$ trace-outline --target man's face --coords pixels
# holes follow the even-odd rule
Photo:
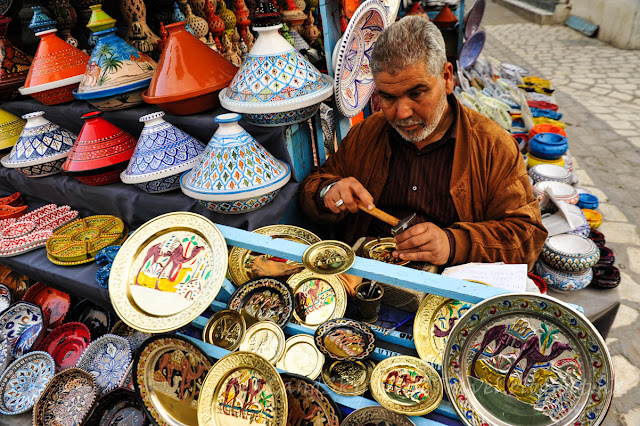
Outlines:
[[[381,107],[388,121],[399,133],[404,139],[417,144],[428,140],[434,133],[441,122],[447,107],[446,95],[451,93],[453,89],[453,82],[452,65],[447,63],[442,75],[430,75],[422,62],[407,67],[394,74],[380,72],[374,76],[376,87],[379,93]]]

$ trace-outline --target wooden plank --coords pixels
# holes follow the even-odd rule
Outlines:
[[[318,165],[322,165],[326,160],[326,155],[324,138],[324,134],[322,128],[322,123],[320,109],[316,113],[313,118],[313,127],[315,131],[315,143],[317,151],[318,159]],[[299,176],[298,179],[300,182],[305,176]]]

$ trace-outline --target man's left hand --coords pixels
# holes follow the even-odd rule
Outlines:
[[[413,226],[395,237],[396,249],[393,253],[394,256],[399,257],[404,260],[429,262],[435,265],[442,265],[446,263],[449,257],[450,251],[450,246],[448,237],[445,231],[434,224],[429,222],[425,222]]]

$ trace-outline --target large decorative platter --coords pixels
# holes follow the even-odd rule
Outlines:
[[[604,340],[588,320],[575,310],[551,297],[544,295],[510,293],[490,298],[475,305],[455,325],[446,344],[443,360],[443,377],[447,394],[461,420],[468,425],[555,424],[600,424],[606,415],[613,396],[613,370],[611,358]]]
[[[146,340],[151,336],[151,334],[142,332],[134,329],[128,326],[122,321],[118,321],[111,330],[111,334],[125,338],[128,342],[132,353],[134,353],[142,344]]]
[[[226,242],[218,229],[210,220],[196,213],[177,212],[159,216],[145,223],[132,234],[121,247],[112,265],[109,281],[109,295],[115,311],[125,323],[134,329],[149,333],[159,333],[177,329],[191,322],[207,309],[218,293],[224,279],[227,266]]]
[[[57,373],[67,368],[75,366],[89,344],[91,340],[91,335],[89,330],[84,324],[77,322],[72,322],[61,325],[48,334],[38,349],[44,351],[50,354],[54,360]]]
[[[33,426],[58,425],[80,425],[91,408],[97,396],[95,381],[92,375],[77,368],[70,368],[55,375],[51,380],[35,405],[33,412]]]
[[[0,314],[6,310],[10,305],[12,300],[12,297],[11,292],[9,288],[3,284],[0,284]]]
[[[229,254],[229,272],[234,283],[239,286],[250,280],[250,274],[255,257],[264,256],[273,260],[285,260],[276,258],[239,247],[233,247]],[[322,241],[318,236],[302,228],[290,225],[270,225],[254,230],[253,232],[263,235],[271,236],[273,238],[283,239],[309,245]],[[287,263],[295,263],[288,260]]]
[[[409,263],[409,260],[404,260],[399,257],[394,257],[392,254],[395,250],[396,245],[391,237],[377,239],[367,242],[363,247],[363,252],[365,256],[371,259],[397,265],[405,265]]]
[[[300,324],[312,328],[316,328],[321,324],[331,319],[339,318],[343,316],[346,310],[347,300],[347,295],[344,286],[337,275],[322,275],[309,270],[305,270],[297,274],[292,275],[287,281],[293,292],[295,303],[295,308],[293,314],[294,320]]]
[[[326,240],[314,244],[307,249],[303,255],[303,263],[307,269],[320,274],[339,274],[348,270],[353,264],[355,260],[355,254],[350,246],[338,240]]]
[[[246,333],[246,323],[241,314],[233,310],[223,310],[214,314],[209,320],[203,330],[202,340],[208,343],[233,352],[239,347]]]
[[[375,348],[375,337],[369,326],[361,322],[345,318],[338,318],[326,322],[317,328],[314,335],[314,339],[317,347],[324,355],[335,360],[350,361],[361,360],[370,356],[373,352]]]
[[[82,322],[89,330],[93,339],[100,337],[109,331],[111,324],[111,315],[108,311],[86,299],[78,303],[70,312],[67,317],[67,322]]]
[[[83,426],[144,426],[149,424],[144,412],[138,403],[134,392],[128,389],[118,388],[104,395],[97,400],[85,421]]]
[[[266,426],[278,426],[287,424],[288,408],[287,396],[282,378],[271,364],[261,356],[248,352],[236,352],[223,357],[209,370],[202,388],[198,404],[197,416],[198,424],[210,426],[224,426],[238,422],[249,424],[254,423]],[[255,388],[258,383],[262,385],[259,389]]]
[[[274,365],[281,357],[284,351],[285,343],[285,335],[281,328],[272,322],[266,321],[261,321],[248,328],[242,342],[239,347],[240,351],[250,352],[259,355]]]
[[[378,37],[387,26],[387,13],[383,4],[377,0],[366,0],[358,8],[350,20],[346,30],[340,41],[334,73],[334,91],[337,107],[342,114],[347,117],[352,117],[358,114],[366,105],[375,87],[370,64],[370,56],[376,41]]]
[[[16,302],[7,309],[0,317],[0,336],[8,341],[15,359],[34,348],[37,348],[44,336],[46,325],[44,316],[40,307],[31,303],[23,302]]]
[[[434,364],[442,365],[442,357],[447,340],[452,329],[455,324],[474,304],[454,300],[435,295],[428,294],[419,307],[414,321],[413,332],[414,340],[417,351],[421,359]]]
[[[477,0],[474,4],[470,11],[466,13],[463,20],[464,26],[464,33],[465,39],[469,39],[479,28],[484,14],[486,4],[484,0]]]
[[[281,375],[286,391],[288,403],[288,414],[287,425],[298,425],[311,424],[311,420],[316,424],[326,426],[340,426],[341,417],[339,408],[330,396],[315,382],[307,377],[297,374],[283,373]]]
[[[34,351],[14,361],[5,371],[0,378],[0,413],[7,415],[19,414],[27,411],[32,408],[40,396],[55,373],[55,365],[53,360],[47,352]]]
[[[95,378],[98,395],[102,395],[118,387],[131,361],[131,351],[128,341],[122,337],[109,334],[107,334],[94,341],[90,344],[82,355],[78,362],[77,367],[92,374]]]
[[[300,334],[289,337],[286,341],[283,354],[277,362],[276,367],[287,372],[304,376],[314,381],[320,374],[324,365],[325,357],[318,349],[315,345],[313,336],[305,334]]]
[[[166,334],[150,338],[138,351],[134,360],[134,387],[142,406],[150,417],[160,426],[169,425],[197,425],[198,413],[198,402],[202,395],[203,385],[206,376],[212,365],[209,357],[190,341],[176,335]]]
[[[322,370],[322,380],[331,390],[341,395],[350,396],[361,395],[369,389],[370,379],[373,368],[368,361],[334,361],[325,363]]]
[[[433,411],[439,404],[443,397],[443,386],[441,378],[435,369],[426,361],[410,356],[401,355],[387,358],[377,364],[372,373],[370,387],[371,392],[375,399],[384,407],[399,414],[420,416]]]
[[[23,301],[32,303],[41,307],[46,318],[49,329],[53,329],[62,324],[70,306],[70,297],[68,294],[40,283],[37,283],[30,287],[23,297]]]
[[[349,414],[340,425],[343,426],[360,426],[364,425],[387,426],[415,426],[415,424],[405,416],[388,410],[380,406],[371,406],[367,407],[361,408]]]
[[[249,326],[259,321],[272,321],[280,327],[284,327],[289,321],[293,313],[294,305],[293,292],[287,285],[273,278],[260,278],[248,282],[237,288],[227,303],[227,308],[239,312]]]

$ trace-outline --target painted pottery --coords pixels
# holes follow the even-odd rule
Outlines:
[[[606,240],[604,235],[602,232],[592,229],[589,232],[588,238],[590,239],[599,246],[601,245],[605,245],[606,244]]]
[[[133,29],[134,13],[142,29],[143,34],[147,36],[147,40],[151,43],[154,49],[156,49],[160,40],[160,38],[151,30],[147,24],[147,10],[143,0],[120,0],[120,11],[129,28],[125,40],[129,43],[134,34]],[[153,7],[163,11],[165,5],[160,0],[156,0]]]
[[[146,103],[156,104],[170,114],[179,115],[189,115],[208,110],[219,105],[218,98],[218,91],[227,86],[237,71],[236,67],[195,37],[186,31],[184,21],[164,26],[169,32],[167,43],[160,57],[156,71],[153,76],[148,90],[143,93],[143,98]]]
[[[287,372],[306,377],[308,379],[314,380],[320,375],[326,357],[319,351],[314,342],[313,336],[305,334],[299,334],[290,337],[286,340],[283,354],[277,362],[276,367]]]
[[[0,340],[0,375],[4,372],[12,360],[12,356],[9,343],[7,339]]]
[[[303,263],[307,269],[317,273],[330,275],[335,274],[339,274],[348,270],[353,264],[355,260],[355,254],[350,246],[338,240],[325,240],[314,244],[305,250],[303,254]]]
[[[30,177],[42,177],[60,172],[65,159],[69,154],[76,140],[76,135],[45,119],[43,110],[23,115],[22,118],[27,120],[18,140],[9,154],[2,158],[2,166],[9,168],[15,168],[20,172]]]
[[[620,283],[621,279],[620,272],[615,266],[607,264],[598,264],[593,267],[593,275],[592,284],[599,288],[608,289],[617,287]]]
[[[36,5],[30,26],[41,39],[39,45],[23,87],[18,90],[23,95],[29,95],[47,106],[66,102],[74,100],[72,91],[79,85],[90,56],[56,36],[55,23],[50,19]]]
[[[315,413],[313,417],[317,423],[328,426],[339,426],[341,418],[340,411],[336,404],[326,391],[319,386],[312,380],[302,375],[287,373],[280,374],[286,390],[289,410],[287,421],[289,425],[303,424],[307,421],[308,413]]]
[[[581,223],[572,230],[567,232],[568,233],[577,235],[587,239],[590,229],[589,224],[582,210],[578,206],[571,204],[567,204],[565,207],[567,212],[571,215],[576,217],[574,218]]]
[[[96,33],[112,28],[116,24],[116,20],[103,11],[101,4],[90,5],[91,14],[88,22],[85,26],[90,29],[92,33]]]
[[[392,412],[381,406],[371,406],[358,409],[349,414],[342,422],[341,426],[381,425],[410,426],[415,426],[415,424],[408,418],[404,415]]]
[[[3,396],[0,399],[0,414],[9,415],[21,414],[31,409],[45,389],[47,385],[55,373],[55,365],[51,356],[47,352],[34,351],[14,361],[4,372],[0,378],[0,392]]]
[[[293,38],[294,42],[294,47],[296,50],[300,52],[304,50],[308,50],[310,47],[308,43],[300,35],[297,31],[291,30],[290,34]]]
[[[33,410],[33,426],[53,425],[54,424],[77,425],[81,424],[91,408],[97,396],[95,381],[92,375],[77,368],[70,368],[55,375],[51,380],[36,403]]]
[[[560,166],[551,164],[539,164],[530,168],[528,172],[535,183],[543,181],[553,181],[570,184],[573,179],[571,172]]]
[[[594,210],[590,209],[582,209],[583,212],[589,224],[591,230],[593,230],[599,227],[602,223],[602,214]]]
[[[600,255],[598,248],[592,240],[571,234],[559,234],[547,238],[544,245],[540,256],[543,261],[550,266],[560,271],[567,272],[584,272],[597,263]]]
[[[470,10],[466,13],[463,20],[464,26],[464,31],[465,39],[469,39],[479,28],[484,14],[486,4],[485,0],[477,0],[474,4]]]
[[[8,26],[11,21],[11,18],[0,17],[0,58],[2,58],[0,64],[0,101],[9,101],[16,98],[19,95],[18,88],[23,85],[28,73],[32,58],[30,55],[15,47],[6,36]]]
[[[55,363],[56,373],[71,367],[75,367],[81,356],[91,341],[91,337],[89,329],[83,324],[78,322],[68,322],[56,328],[51,332],[47,336],[39,347],[39,351],[45,351],[51,355]]]
[[[534,272],[529,272],[527,275],[528,279],[530,279],[538,290],[536,293],[545,294],[547,294],[548,286],[546,282],[539,276],[533,273]],[[530,292],[528,286],[527,288],[527,292]]]
[[[85,299],[78,303],[69,313],[67,317],[67,322],[81,322],[89,329],[92,339],[96,339],[108,332],[111,326],[111,315],[108,310],[96,305],[89,300]]]
[[[347,361],[352,361],[361,360],[369,357],[374,352],[376,340],[373,333],[369,326],[364,323],[346,318],[339,318],[327,321],[319,326],[315,331],[314,338],[317,347],[324,355],[334,360]]]
[[[562,127],[556,125],[545,123],[541,123],[543,124],[538,124],[533,127],[529,132],[529,138],[535,137],[534,136],[539,133],[557,133],[565,137],[567,136],[566,133]]]
[[[470,68],[475,62],[483,50],[486,39],[486,33],[482,30],[476,30],[470,37],[463,45],[461,50],[459,56],[460,65],[465,69]]]
[[[613,265],[615,262],[615,255],[613,250],[605,246],[599,244],[598,248],[600,253],[600,257],[598,261],[598,264],[606,264]]]
[[[140,117],[139,121],[145,123],[134,152],[126,169],[120,176],[122,181],[127,184],[134,184],[145,191],[151,193],[160,193],[179,188],[180,176],[183,172],[191,169],[198,162],[200,154],[204,151],[204,144],[163,119],[165,112],[157,112]]]
[[[25,51],[32,55],[37,49],[40,40],[39,37],[35,36],[34,31],[29,27],[33,14],[32,6],[40,6],[45,14],[49,15],[50,13],[41,3],[39,0],[23,0],[21,9],[18,12],[18,17],[20,21],[20,26],[22,30],[21,37],[21,45]]]
[[[131,361],[131,350],[128,341],[122,337],[109,334],[106,334],[89,344],[85,351],[82,355],[77,364],[78,368],[88,372],[95,378],[97,391],[98,395],[102,395],[116,388],[125,374],[128,367]]]
[[[95,111],[81,115],[85,122],[79,134],[76,142],[62,167],[65,173],[88,185],[101,185],[113,183],[119,181],[121,173],[125,168],[133,153],[137,142],[136,138],[107,121],[101,118],[102,111]]]
[[[29,278],[26,276],[13,270],[2,264],[0,264],[0,282],[9,288],[13,296],[13,300],[17,300],[21,299],[24,294],[27,290],[29,286]]]
[[[135,392],[128,389],[118,388],[104,395],[97,400],[83,424],[87,426],[99,426],[103,425],[108,426],[122,425],[133,426],[144,426],[149,424],[144,412],[137,400]]]
[[[455,15],[446,4],[435,17],[432,22],[439,28],[443,29],[444,28],[449,28],[455,25],[459,21]]]
[[[240,313],[249,327],[257,321],[270,321],[275,323],[280,327],[284,327],[289,321],[293,313],[294,305],[294,299],[292,289],[284,283],[272,278],[260,278],[248,282],[237,288],[227,303],[227,309],[233,310]]]
[[[20,301],[13,304],[0,315],[0,336],[4,339],[8,340],[13,357],[18,358],[23,354],[38,347],[43,338],[46,331],[46,321],[41,308],[35,304]]]
[[[0,313],[4,312],[11,304],[12,300],[12,297],[11,292],[9,288],[3,284],[0,284]]]
[[[4,110],[0,110],[0,153],[6,152],[12,148],[18,140],[23,129],[26,123],[26,120],[18,117]]]
[[[557,133],[538,133],[535,135],[529,141],[528,151],[539,158],[549,160],[555,160],[563,156],[568,151],[568,145],[567,138]]]
[[[188,196],[198,200],[208,208],[219,213],[237,214],[255,210],[267,204],[275,198],[279,191],[289,180],[291,176],[290,166],[275,158],[267,151],[247,132],[239,125],[240,115],[233,113],[217,115],[215,119],[219,126],[199,160],[192,170],[181,176],[181,189]]]
[[[25,204],[24,199],[19,191],[14,193],[6,197],[0,198],[0,205],[17,207]]]
[[[16,207],[9,206],[3,205],[5,206],[0,206],[0,220],[13,219],[20,217],[25,213],[29,206],[25,205]]]
[[[285,335],[281,328],[276,324],[270,321],[259,321],[252,325],[248,328],[242,341],[239,347],[239,351],[251,352],[263,358],[273,365],[279,360],[284,352],[285,342]]]
[[[329,361],[324,364],[322,371],[322,380],[331,390],[340,395],[349,396],[361,395],[369,389],[370,379],[374,366],[372,361],[368,360],[364,361]]]
[[[113,334],[122,337],[128,341],[132,354],[142,345],[144,341],[151,337],[151,334],[142,332],[134,329],[128,326],[122,321],[118,321],[111,330],[111,334]]]
[[[538,261],[535,266],[536,274],[542,278],[550,289],[562,292],[577,290],[584,288],[592,282],[593,272],[591,268],[590,268],[583,272],[568,272],[560,271],[548,265],[543,261]]]
[[[540,200],[542,199],[546,190],[551,191],[557,200],[566,202],[570,204],[575,204],[579,201],[579,196],[575,189],[572,185],[565,183],[547,180],[537,182],[533,186],[533,194]]]
[[[49,329],[53,329],[59,326],[64,320],[70,306],[70,296],[62,291],[49,287],[41,283],[36,283],[24,294],[23,301],[32,303],[41,307]]]
[[[328,275],[318,274],[310,270],[304,270],[301,272],[293,275],[287,280],[287,284],[292,288],[295,301],[295,309],[293,315],[294,321],[307,327],[316,328],[327,321],[339,318],[343,316],[346,310],[347,299],[346,292],[342,283],[336,275]]]
[[[529,152],[526,158],[526,163],[529,168],[539,164],[548,164],[557,165],[564,168],[564,156],[559,158],[555,160],[547,160],[539,158]]]
[[[587,193],[579,193],[579,200],[577,206],[582,209],[590,209],[594,210],[598,208],[599,204],[599,200],[597,196]]]

